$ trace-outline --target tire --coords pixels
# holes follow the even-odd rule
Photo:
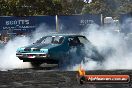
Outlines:
[[[31,62],[31,65],[36,68],[37,67],[38,67],[44,62]]]
[[[83,76],[79,78],[79,82],[81,85],[85,83],[86,81],[85,77]]]
[[[58,64],[58,68],[61,70],[64,70],[66,67],[66,62],[62,60],[60,60]]]
[[[58,63],[58,68],[61,69],[66,69],[70,64],[70,58],[68,54],[64,55],[63,57],[62,59],[61,57]]]

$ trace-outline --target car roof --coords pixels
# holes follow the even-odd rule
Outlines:
[[[68,37],[72,36],[73,37],[78,36],[82,36],[84,35],[76,34],[61,34],[55,33],[57,34],[50,34],[46,36],[59,36]]]

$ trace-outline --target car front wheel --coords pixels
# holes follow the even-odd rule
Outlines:
[[[43,63],[41,62],[31,62],[31,65],[34,67],[38,67]]]

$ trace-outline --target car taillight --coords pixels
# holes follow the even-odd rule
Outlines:
[[[39,54],[40,57],[47,57],[47,54]]]

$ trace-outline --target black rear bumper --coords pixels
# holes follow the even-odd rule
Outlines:
[[[48,58],[27,58],[17,57],[21,60],[23,60],[23,62],[41,62],[51,64],[58,64],[58,60],[56,60]]]

